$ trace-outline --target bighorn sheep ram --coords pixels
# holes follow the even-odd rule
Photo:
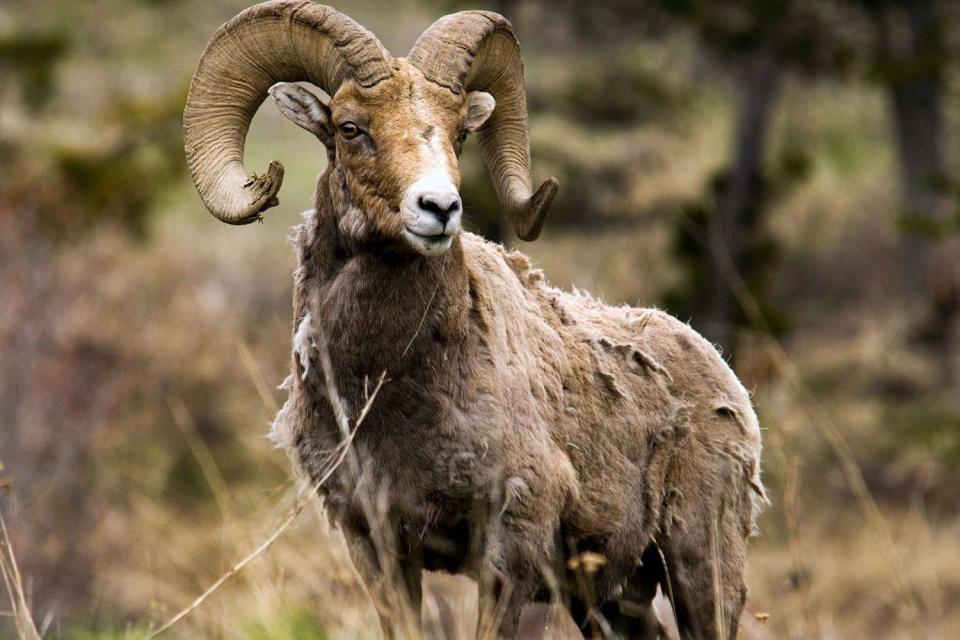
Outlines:
[[[248,8],[220,28],[209,41],[193,78],[184,116],[186,156],[196,186],[209,212],[228,224],[249,224],[277,202],[283,167],[274,161],[264,175],[248,177],[242,164],[245,136],[254,113],[269,93],[286,116],[319,138],[330,162],[318,181],[314,208],[296,232],[293,372],[289,399],[273,429],[301,470],[316,481],[343,437],[327,387],[333,382],[345,412],[354,419],[368,397],[365,381],[386,371],[388,379],[351,443],[359,465],[341,465],[321,488],[330,516],[339,524],[389,637],[396,634],[400,606],[419,612],[422,569],[471,575],[480,585],[480,626],[512,638],[524,604],[560,595],[579,624],[604,621],[622,637],[657,636],[657,626],[650,604],[658,584],[671,595],[680,630],[686,637],[734,637],[746,593],[744,574],[746,542],[764,494],[759,475],[760,431],[748,394],[714,348],[684,323],[656,310],[608,306],[589,296],[552,289],[523,256],[461,230],[458,159],[465,136],[474,130],[505,214],[520,239],[535,240],[558,185],[554,178],[532,191],[525,92],[519,45],[509,21],[493,12],[467,11],[443,17],[424,32],[406,58],[393,58],[370,32],[334,9],[307,1],[274,0]],[[309,81],[331,96],[326,102],[291,82]],[[319,335],[330,367],[320,367]]]

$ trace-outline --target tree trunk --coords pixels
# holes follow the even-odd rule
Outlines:
[[[902,241],[902,271],[907,289],[929,292],[936,223],[944,217],[946,200],[939,191],[937,183],[943,172],[942,155],[943,117],[941,107],[943,88],[941,39],[939,33],[935,0],[912,0],[898,4],[907,20],[897,20],[902,17],[900,11],[888,11],[884,18],[882,33],[885,56],[891,65],[889,92],[893,123],[897,141],[902,180],[902,212],[905,225]]]
[[[733,158],[726,187],[719,193],[716,214],[711,223],[710,232],[711,265],[709,276],[711,283],[703,329],[708,338],[728,353],[733,347],[732,323],[737,302],[733,291],[739,286],[743,251],[745,213],[748,207],[755,204],[751,200],[759,195],[751,190],[761,174],[769,127],[781,75],[781,67],[778,54],[771,41],[744,58],[741,68],[740,91],[742,98],[734,133]]]
[[[888,3],[878,16],[883,59],[889,67],[888,92],[901,172],[901,212],[902,232],[900,254],[903,293],[910,297],[919,295],[923,317],[916,319],[911,339],[938,355],[944,385],[952,380],[952,357],[954,337],[960,317],[960,282],[956,270],[955,248],[943,238],[942,224],[949,216],[950,200],[942,186],[945,171],[943,161],[944,118],[941,104],[944,91],[943,73],[945,54],[936,0],[913,0],[909,2]]]

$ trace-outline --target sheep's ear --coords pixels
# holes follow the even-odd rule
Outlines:
[[[329,105],[323,103],[321,99],[304,88],[295,84],[282,82],[274,85],[269,89],[269,93],[274,99],[280,111],[288,118],[301,127],[312,133],[328,148],[332,148],[334,144],[334,133]]]
[[[465,129],[468,131],[475,131],[481,127],[487,120],[490,116],[495,108],[496,102],[492,95],[488,93],[480,91],[474,91],[467,94],[467,113],[465,123]]]

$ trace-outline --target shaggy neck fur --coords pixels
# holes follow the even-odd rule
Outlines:
[[[315,216],[307,217],[297,236],[299,270],[295,290],[295,330],[307,315],[326,338],[340,392],[351,409],[356,412],[364,402],[363,380],[376,380],[385,370],[389,379],[432,385],[468,338],[471,313],[471,295],[461,240],[456,238],[450,250],[443,255],[427,257],[404,248],[384,246],[387,241],[368,231],[371,214],[357,207],[341,184],[340,171],[333,165],[319,179]]]

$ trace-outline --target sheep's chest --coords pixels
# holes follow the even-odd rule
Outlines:
[[[367,535],[370,521],[386,523],[408,547],[419,547],[426,568],[454,572],[470,572],[471,537],[485,518],[526,519],[525,506],[531,506],[528,494],[551,495],[537,471],[539,453],[509,440],[503,425],[509,423],[493,408],[461,410],[433,397],[419,395],[416,386],[401,379],[384,386],[375,401],[376,411],[371,411],[359,430],[353,443],[354,459],[345,461],[323,489],[332,518],[354,534]],[[325,419],[316,429],[317,438],[310,449],[331,449],[333,423]],[[477,416],[486,416],[479,425]]]
[[[325,489],[327,505],[332,517],[351,534],[367,537],[383,536],[409,550],[417,548],[426,569],[455,573],[470,572],[473,563],[470,558],[471,540],[479,519],[492,503],[490,492],[495,483],[494,474],[482,467],[483,454],[468,450],[463,443],[434,439],[430,441],[418,440],[416,448],[384,440],[373,443],[372,439],[355,442],[358,465],[341,468]]]

